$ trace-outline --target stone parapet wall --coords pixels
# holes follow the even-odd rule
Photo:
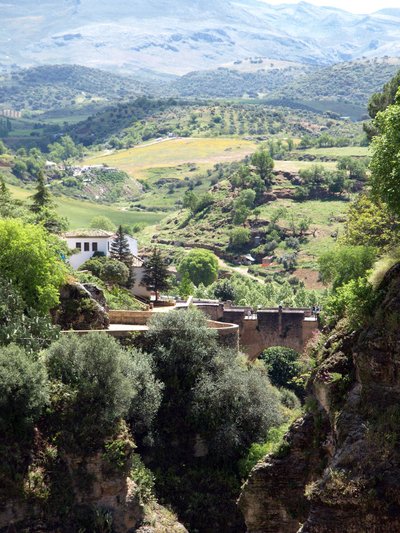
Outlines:
[[[195,303],[196,307],[204,313],[209,319],[214,320],[221,320],[224,316],[224,305],[221,303]]]
[[[108,313],[111,325],[112,324],[137,325],[147,325],[148,322],[153,315],[153,311],[140,311],[118,310],[113,310]]]
[[[217,330],[219,343],[227,347],[239,350],[239,328],[236,324],[232,324],[224,323],[208,320],[208,328]]]

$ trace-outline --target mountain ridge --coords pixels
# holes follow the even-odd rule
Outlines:
[[[0,65],[7,67],[13,64],[24,66],[58,63],[81,64],[88,67],[101,68],[126,73],[145,68],[180,75],[191,71],[215,68],[229,62],[251,56],[262,56],[277,60],[288,60],[317,65],[327,65],[340,61],[351,60],[366,56],[400,55],[400,41],[398,37],[398,25],[400,21],[400,10],[391,9],[368,15],[355,15],[336,8],[314,6],[308,3],[271,5],[260,0],[216,1],[151,0],[145,4],[139,0],[128,2],[117,0],[111,4],[103,0],[47,0],[39,3],[28,0],[11,3],[0,0],[0,12],[4,21],[4,31],[0,39]]]

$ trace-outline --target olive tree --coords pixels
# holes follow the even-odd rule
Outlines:
[[[151,366],[142,355],[135,351],[127,351],[110,336],[98,333],[94,333],[82,337],[71,335],[64,336],[50,347],[44,356],[49,376],[53,383],[53,422],[60,430],[69,444],[96,448],[104,437],[112,433],[117,422],[122,418],[128,418],[133,428],[141,432],[150,428],[160,401],[161,385],[154,379]],[[143,405],[148,400],[148,405]]]
[[[6,347],[0,347],[0,434],[6,437],[12,435],[20,435],[31,429],[40,416],[49,398],[49,390],[46,371],[44,366],[40,361],[36,361],[20,347],[12,344]]]

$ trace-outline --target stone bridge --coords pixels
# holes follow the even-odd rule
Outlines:
[[[254,313],[251,308],[234,306],[217,302],[195,301],[191,302],[207,316],[209,327],[216,330],[221,343],[228,346],[241,349],[251,359],[257,358],[266,348],[274,346],[285,346],[301,352],[318,327],[318,320],[311,315],[311,309],[279,308],[260,310]],[[109,329],[102,331],[118,338],[130,337],[132,333],[139,333],[148,330],[147,324],[155,311],[121,311],[109,311],[110,325]],[[178,307],[173,307],[166,311],[171,313],[175,309],[188,309],[189,302]],[[90,331],[65,331],[64,333],[86,334]]]
[[[283,346],[302,352],[310,339],[318,328],[318,319],[311,314],[311,310],[307,308],[275,308],[253,311],[248,307],[235,307],[228,304],[210,302],[192,301],[195,305],[205,313],[207,317],[215,321],[235,324],[239,326],[240,347],[251,359],[255,359],[265,349],[274,346]]]

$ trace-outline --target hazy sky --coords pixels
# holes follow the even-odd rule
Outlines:
[[[337,7],[354,13],[370,13],[382,9],[390,7],[400,8],[400,0],[306,0],[310,3],[318,5]],[[273,4],[292,3],[297,3],[301,0],[263,0],[267,3]]]

